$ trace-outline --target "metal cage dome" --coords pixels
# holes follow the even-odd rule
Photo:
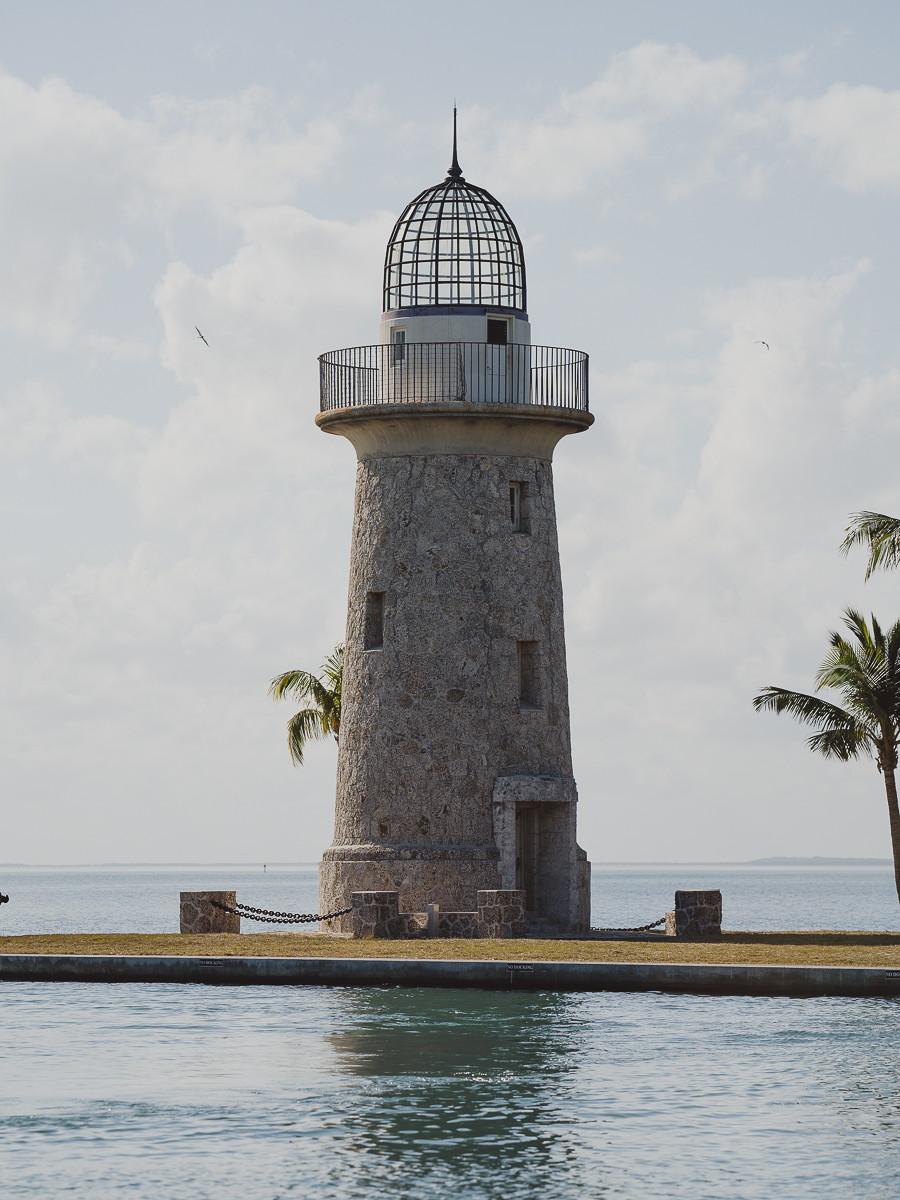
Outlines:
[[[454,110],[453,161],[444,182],[425,190],[409,203],[397,221],[387,246],[384,271],[383,307],[385,312],[432,306],[473,306],[526,311],[526,278],[522,244],[515,225],[502,204],[487,191],[465,181],[457,161],[456,115]]]

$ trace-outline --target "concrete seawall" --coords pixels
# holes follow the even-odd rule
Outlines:
[[[0,981],[203,983],[217,985],[393,986],[568,991],[652,991],[747,995],[900,996],[900,969],[821,966],[775,966],[734,964],[535,962],[520,961],[339,958],[188,957],[71,955],[0,955]]]

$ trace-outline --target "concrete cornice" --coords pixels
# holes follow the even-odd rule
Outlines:
[[[483,455],[533,458],[551,461],[555,446],[567,434],[583,432],[594,423],[594,415],[583,411],[527,405],[506,405],[453,402],[361,406],[320,412],[314,420],[324,432],[345,436],[355,447],[359,461],[382,457],[448,455]]]

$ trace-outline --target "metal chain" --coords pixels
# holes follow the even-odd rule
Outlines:
[[[325,915],[311,914],[296,914],[267,910],[238,903],[235,907],[230,907],[213,900],[209,900],[213,906],[227,913],[248,919],[273,923],[294,924],[327,921],[354,911],[352,907]]]
[[[663,917],[651,924],[639,927],[621,928],[597,927],[592,927],[590,932],[643,932],[650,931],[659,926],[665,924],[666,919],[664,915]]]

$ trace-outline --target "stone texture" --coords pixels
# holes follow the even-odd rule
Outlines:
[[[397,929],[399,912],[399,894],[395,891],[367,891],[353,892],[350,898],[353,908],[351,919],[353,937],[357,939],[388,938],[394,936]]]
[[[474,911],[435,911],[436,936],[449,938],[518,937],[525,933],[525,897],[522,891],[484,890],[478,892],[478,909]],[[428,936],[428,913],[399,912],[400,894],[396,890],[352,892],[351,932],[356,939],[376,939],[418,938]]]
[[[526,895],[523,890],[511,889],[497,889],[478,892],[478,936],[492,939],[524,937],[526,930]]]
[[[180,934],[232,933],[240,933],[240,916],[224,912],[213,905],[211,901],[234,907],[236,903],[236,891],[206,891],[202,892],[180,892]]]
[[[479,929],[479,915],[478,911],[468,912],[450,912],[441,910],[438,925],[438,936],[452,938],[476,938],[480,936]]]
[[[722,908],[722,896],[720,890],[688,891],[676,890],[675,895],[674,924],[676,936],[684,937],[712,936],[721,934]]]
[[[479,890],[511,889],[509,839],[495,819],[498,805],[513,812],[528,805],[536,812],[531,895],[534,914],[560,931],[589,928],[589,863],[575,842],[576,794],[572,777],[562,597],[550,459],[504,454],[370,454],[358,464],[347,625],[334,839],[320,866],[320,912],[344,908],[351,892],[399,891],[401,909],[420,914],[435,901],[447,912],[472,913]],[[521,706],[517,650],[517,642],[537,642],[535,706]],[[365,650],[366,595],[371,592],[384,593],[383,643],[380,649]],[[509,483],[521,485],[523,531],[513,531],[509,516]],[[322,924],[323,929],[351,932],[356,918],[350,916]],[[389,421],[382,428],[381,444],[390,444]],[[368,418],[364,410],[353,409],[357,425]],[[518,799],[508,799],[503,787],[517,789]],[[506,420],[511,429],[525,417]]]
[[[666,936],[673,937],[677,935],[674,911],[667,911],[665,914],[665,932]]]
[[[496,779],[492,796],[494,839],[500,853],[499,871],[503,888],[524,887],[528,898],[528,925],[531,932],[586,932],[590,925],[590,865],[576,841],[576,814],[577,792],[574,779],[516,775]],[[524,819],[526,823],[522,839],[517,841],[517,824]],[[520,860],[524,842],[526,852],[524,862]]]

